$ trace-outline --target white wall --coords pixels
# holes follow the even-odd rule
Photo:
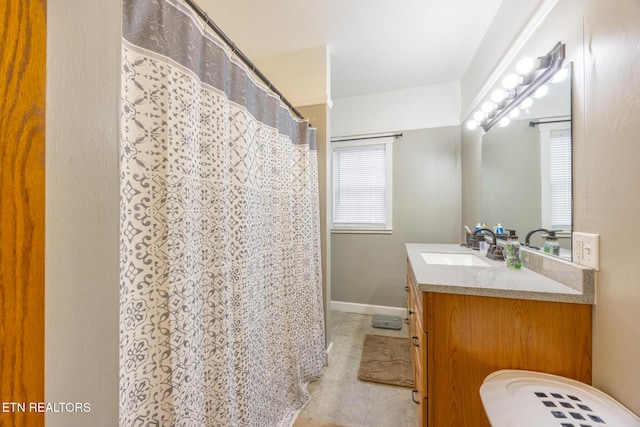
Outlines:
[[[459,82],[441,85],[420,87],[361,96],[335,99],[332,111],[332,126],[331,133],[332,137],[429,128],[439,127],[454,126],[459,124],[460,110],[460,89]]]
[[[115,426],[118,422],[119,213],[118,164],[119,66],[121,24],[121,3],[90,0],[69,2],[48,1],[47,34],[46,174],[45,351],[45,398],[47,402],[85,402],[90,404],[90,413],[46,413],[46,425],[52,427]]]
[[[461,90],[462,120],[464,120],[478,101],[476,97],[484,88],[485,83],[489,80],[496,67],[500,67],[500,62],[503,58],[519,48],[517,35],[526,30],[530,22],[536,15],[541,6],[557,1],[555,0],[519,0],[517,1],[503,1],[498,10],[480,45],[476,54],[472,60],[461,83]]]
[[[257,59],[255,63],[258,68],[291,103],[297,107],[326,104],[331,105],[330,55],[328,46],[321,46],[314,48],[306,49],[266,58]]]

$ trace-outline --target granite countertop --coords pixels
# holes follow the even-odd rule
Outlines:
[[[544,269],[536,267],[538,272],[524,266],[520,269],[509,269],[504,261],[495,261],[483,256],[477,251],[454,244],[429,244],[407,243],[406,249],[419,289],[426,292],[433,292],[536,300],[586,304],[595,304],[595,281],[593,271],[574,264],[535,254],[522,250],[524,263],[530,262],[532,266],[545,265]],[[421,252],[456,253],[472,253],[491,265],[491,267],[483,267],[427,264],[422,257]]]

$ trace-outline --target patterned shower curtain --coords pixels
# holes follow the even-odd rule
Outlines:
[[[294,119],[278,98],[257,82],[181,0],[123,0],[121,138],[120,422],[124,426],[289,426],[309,398],[305,385],[322,374],[325,359],[320,257],[317,157],[314,129],[307,122]]]

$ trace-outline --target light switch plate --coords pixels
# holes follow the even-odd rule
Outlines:
[[[599,235],[597,234],[578,232],[573,232],[572,242],[573,262],[591,268],[598,271],[599,269]]]

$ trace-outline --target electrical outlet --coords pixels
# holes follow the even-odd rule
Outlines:
[[[599,235],[595,234],[578,232],[573,232],[572,242],[573,262],[588,267],[592,268],[595,270],[599,270]]]

